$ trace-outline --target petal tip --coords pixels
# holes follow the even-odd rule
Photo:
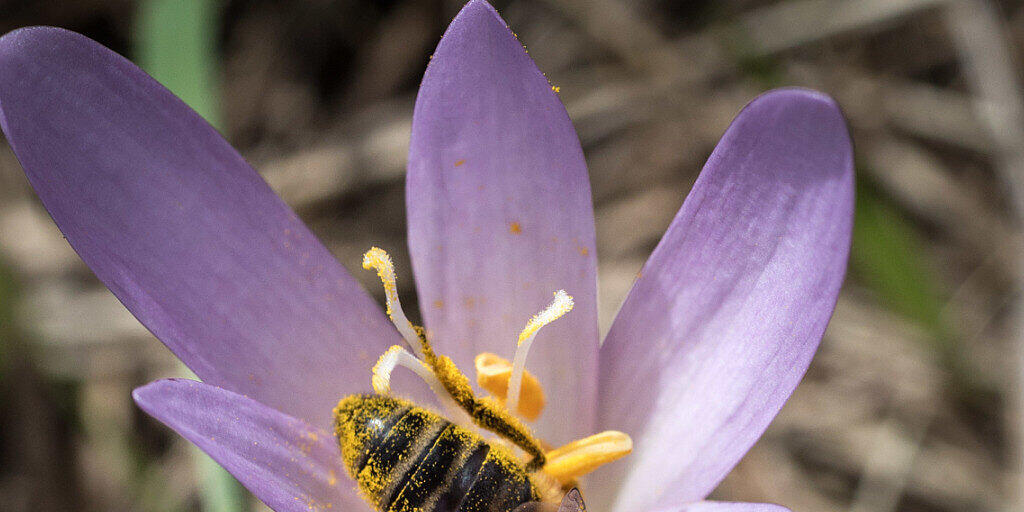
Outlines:
[[[53,28],[52,27],[36,26],[29,26],[27,27],[21,27],[10,31],[0,36],[0,45],[7,46],[7,45],[16,43],[25,37],[41,29]]]
[[[482,23],[486,24],[490,21],[497,21],[498,25],[491,25],[495,28],[501,27],[508,29],[508,25],[493,6],[485,0],[469,0],[452,21],[450,26],[453,27],[466,23]]]
[[[134,402],[143,410],[149,412],[152,406],[152,402],[156,395],[163,386],[164,381],[158,380],[136,388],[131,393]]]
[[[835,100],[827,93],[814,89],[796,86],[787,86],[768,90],[757,96],[753,101],[757,101],[766,98],[782,98],[799,101],[802,100],[816,101],[835,104]]]
[[[0,87],[4,87],[0,92],[10,92],[10,88],[23,81],[24,64],[48,60],[59,62],[67,59],[65,53],[68,48],[105,48],[99,43],[81,34],[63,28],[48,26],[29,26],[16,29],[0,36]]]
[[[814,112],[832,117],[840,122],[844,130],[846,126],[845,116],[839,103],[829,94],[813,89],[798,87],[786,87],[767,91],[756,97],[748,103],[747,108],[757,106],[765,106],[789,110],[797,114],[806,114]]]
[[[141,409],[148,411],[155,405],[153,401],[157,400],[160,393],[169,390],[167,389],[177,385],[184,386],[190,386],[198,382],[190,379],[174,378],[156,380],[136,388],[132,392],[132,398]]]
[[[773,118],[775,126],[794,125],[804,125],[805,129],[793,131],[790,136],[795,136],[808,142],[805,149],[817,148],[817,152],[828,152],[842,159],[843,163],[834,169],[838,174],[853,177],[853,146],[846,119],[841,106],[833,97],[823,92],[811,89],[798,87],[787,87],[767,91],[756,97],[746,105],[737,119]],[[808,126],[813,126],[815,130],[807,131]]]
[[[496,10],[490,3],[485,0],[470,0],[464,5],[459,14],[477,12],[484,12],[484,11],[497,14]]]
[[[0,54],[5,50],[22,47],[27,44],[31,45],[38,42],[40,38],[46,37],[85,40],[89,40],[85,36],[63,28],[50,26],[28,26],[15,29],[0,36]]]

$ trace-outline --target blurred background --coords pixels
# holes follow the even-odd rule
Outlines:
[[[1024,1],[946,0],[501,0],[494,2],[560,92],[581,138],[590,169],[596,212],[603,329],[607,327],[639,269],[674,215],[719,136],[745,103],[769,87],[802,84],[836,96],[849,117],[858,158],[857,216],[849,276],[824,342],[806,378],[762,439],[713,495],[718,499],[778,502],[798,511],[1024,511],[1021,473],[1024,355],[1021,215],[1024,211],[1024,121],[1021,88]],[[404,169],[415,91],[430,54],[462,0],[147,0],[0,0],[0,33],[25,25],[56,25],[84,33],[143,66],[217,126],[371,292],[380,293],[372,274],[358,269],[362,251],[374,244],[392,249],[402,275],[410,276],[405,244]],[[130,390],[155,378],[185,375],[187,371],[104,289],[72,251],[34,197],[11,150],[0,140],[0,509],[7,511],[250,511],[267,510],[201,454],[133,406]],[[405,278],[402,299],[415,303],[411,279]]]

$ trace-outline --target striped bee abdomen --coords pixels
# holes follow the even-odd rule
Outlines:
[[[335,427],[347,470],[356,481],[361,491],[377,510],[384,512],[510,512],[523,503],[539,500],[539,495],[522,464],[508,450],[492,446],[479,436],[407,401],[379,395],[353,395],[342,400],[335,410]]]

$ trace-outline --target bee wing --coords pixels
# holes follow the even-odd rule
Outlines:
[[[584,512],[587,510],[581,494],[575,487],[566,494],[558,508],[558,512]]]
[[[539,502],[530,502],[522,505],[513,512],[585,512],[586,508],[580,492],[575,488],[569,491],[558,506],[552,504]]]

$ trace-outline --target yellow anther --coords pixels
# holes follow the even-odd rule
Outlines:
[[[504,405],[504,398],[508,391],[509,381],[512,371],[512,364],[505,359],[490,353],[481,353],[474,359],[477,372],[477,383]],[[540,382],[529,371],[524,371],[522,387],[518,407],[516,413],[528,421],[534,421],[539,417],[545,406],[545,396]]]
[[[419,337],[413,325],[407,318],[401,306],[398,295],[396,277],[392,260],[386,251],[377,247],[373,247],[363,255],[362,267],[368,270],[372,269],[376,270],[385,290],[386,304],[386,312],[399,332],[419,358],[424,356]]]
[[[518,342],[521,346],[524,342],[530,341],[541,328],[559,318],[573,309],[574,305],[573,298],[567,294],[564,290],[559,290],[554,293],[554,299],[547,308],[532,317],[519,335]]]
[[[632,440],[627,434],[616,431],[606,431],[573,442],[546,453],[547,457],[547,462],[543,468],[545,473],[560,482],[566,483],[590,472],[605,464],[612,462],[632,452]]]

